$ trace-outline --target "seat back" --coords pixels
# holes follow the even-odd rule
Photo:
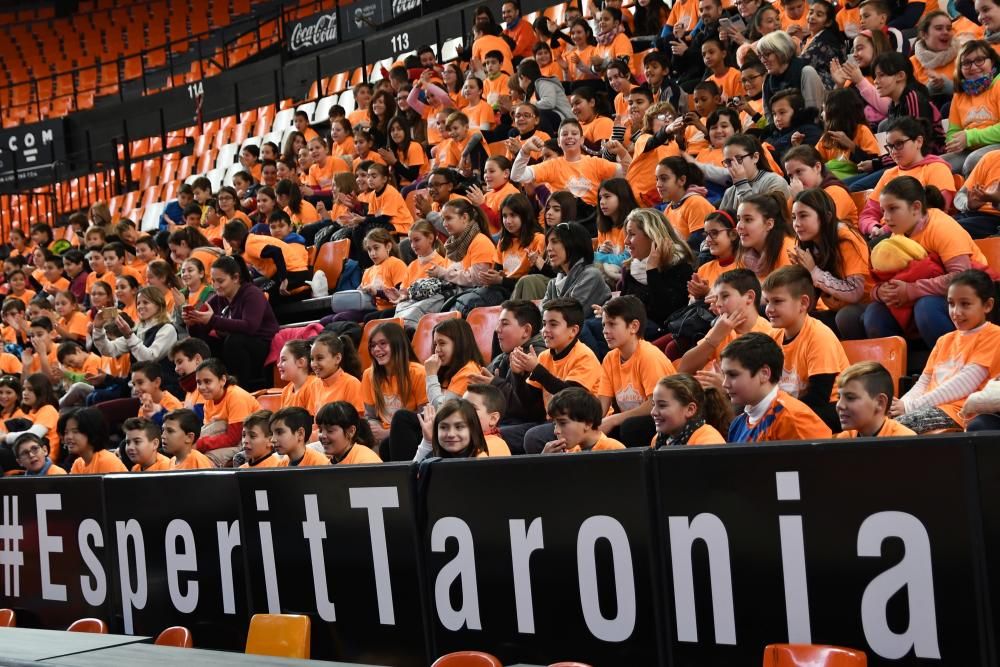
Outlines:
[[[249,654],[306,659],[310,658],[310,620],[308,616],[285,614],[256,614],[252,617],[244,653]]]
[[[896,336],[882,338],[841,341],[843,348],[850,363],[854,364],[864,361],[876,361],[882,364],[889,372],[893,379],[895,389],[898,395],[900,378],[906,373],[907,363],[907,346],[904,338]]]
[[[572,661],[560,661],[562,662],[552,663],[547,667],[592,667],[588,664],[584,663]]]
[[[385,319],[378,319],[369,321],[365,324],[359,346],[358,353],[362,368],[364,370],[370,367],[372,363],[368,343],[371,333],[375,327],[382,323],[391,321],[403,326],[403,320],[400,318],[389,318]]]
[[[412,341],[412,346],[415,356],[416,361],[423,363],[433,352],[433,329],[438,323],[448,319],[458,318],[462,317],[458,311],[450,311],[442,313],[429,313],[422,316],[419,321],[414,335]]]
[[[343,239],[322,244],[317,251],[314,266],[314,271],[323,271],[326,276],[331,294],[335,291],[337,283],[342,272],[344,262],[350,251],[350,239]]]
[[[108,634],[109,630],[107,625],[103,620],[95,618],[85,618],[74,621],[66,630],[70,632],[79,632],[101,634]]]
[[[995,270],[1000,270],[1000,237],[987,237],[989,238],[976,239],[975,242],[985,256],[987,261],[987,265]]]
[[[11,609],[3,608],[5,609],[0,609],[0,627],[16,627],[16,617],[15,612]]]
[[[864,652],[848,648],[824,645],[798,644],[774,644],[765,646],[763,667],[867,667],[867,658]]]
[[[460,651],[447,654],[438,658],[432,665],[432,667],[503,667],[502,662],[493,655],[487,653],[475,651]]]
[[[181,648],[193,648],[193,639],[191,633],[186,627],[180,626],[173,626],[164,630],[159,634],[154,643],[159,646],[169,646]]]
[[[472,329],[478,347],[484,359],[487,363],[492,359],[493,341],[502,306],[493,306],[491,307],[478,307],[470,311],[466,319]]]
[[[857,208],[859,214],[862,212],[871,194],[872,190],[869,190],[861,192],[851,192],[850,195]]]

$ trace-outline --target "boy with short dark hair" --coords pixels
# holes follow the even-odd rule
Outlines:
[[[293,230],[290,217],[285,211],[279,210],[270,214],[267,221],[271,237],[289,244],[294,243],[303,245],[307,245],[304,238]]]
[[[65,291],[69,289],[70,282],[63,274],[63,260],[61,256],[51,255],[45,257],[43,272],[39,280],[40,285],[45,294],[54,295],[60,291]]]
[[[46,440],[31,432],[24,432],[15,442],[12,448],[13,453],[17,461],[24,469],[25,476],[67,475],[66,470],[52,462],[49,456],[49,446]]]
[[[242,434],[242,455],[247,461],[238,467],[243,469],[250,468],[263,468],[280,467],[282,459],[273,449],[269,424],[272,414],[270,410],[260,410],[250,414],[244,419]]]
[[[192,203],[185,207],[183,211],[183,224],[196,229],[200,229],[203,213],[205,207],[197,203]],[[207,202],[209,198],[204,199]]]
[[[801,265],[781,267],[768,275],[761,288],[766,303],[765,313],[775,331],[774,339],[782,348],[784,359],[783,371],[779,383],[782,389],[808,406],[834,431],[839,430],[840,425],[836,415],[834,385],[837,375],[850,364],[837,336],[823,323],[808,314],[815,303],[815,291],[810,272]]]
[[[68,382],[75,382],[84,381],[87,376],[101,372],[102,363],[100,356],[88,351],[75,341],[66,341],[59,344],[56,351],[57,359]]]
[[[27,305],[23,301],[16,299],[5,299],[0,310],[0,316],[4,324],[2,332],[3,342],[17,344],[23,347],[27,344],[29,335],[29,323],[26,317]]]
[[[842,429],[835,437],[839,439],[859,437],[896,437],[917,435],[914,431],[900,424],[888,416],[894,393],[894,381],[888,370],[878,362],[868,361],[851,365],[840,374],[837,381],[839,396],[836,406]]]
[[[584,320],[583,306],[573,298],[555,298],[543,304],[542,336],[548,348],[537,357],[534,350],[513,349],[510,356],[511,368],[514,373],[515,390],[523,403],[537,396],[527,388],[542,389],[543,402],[546,406],[553,395],[571,386],[581,386],[593,395],[599,390],[603,371],[594,353],[579,340],[579,333]],[[533,428],[525,434],[524,445],[525,453],[537,453],[541,451],[545,443],[552,440],[553,426],[550,422]]]
[[[141,275],[126,264],[126,251],[124,245],[118,242],[111,242],[103,246],[102,253],[108,270],[117,278],[123,275],[131,275],[138,281],[140,285],[145,285],[146,281],[146,275]]]
[[[160,443],[161,430],[159,426],[147,419],[134,417],[125,420],[123,424],[123,430],[125,434],[125,452],[134,465],[129,472],[150,472],[170,470],[170,460],[158,451]]]
[[[193,190],[190,184],[184,183],[178,190],[176,200],[169,202],[166,206],[159,222],[159,231],[173,231],[175,227],[184,224],[184,209],[194,201]]]
[[[43,373],[51,378],[56,374],[61,374],[58,368],[58,362],[57,347],[53,337],[53,327],[51,319],[46,316],[41,316],[31,321],[29,329],[29,341],[32,347],[22,349],[22,384],[26,381],[28,376],[35,373]]]
[[[194,375],[197,368],[201,363],[212,356],[210,346],[199,338],[193,336],[177,342],[170,350],[170,357],[174,364],[176,374],[178,375],[181,388],[187,392],[184,399],[183,407],[194,410],[203,420],[205,399],[197,389]]]
[[[313,418],[306,409],[299,407],[286,407],[275,412],[269,419],[269,425],[271,432],[271,440],[277,452],[283,456],[282,460],[278,463],[278,467],[299,467],[329,465],[330,461],[324,454],[306,446],[308,438],[312,430]]]
[[[602,376],[597,394],[604,416],[599,430],[610,434],[617,428],[621,437],[631,442],[648,443],[655,434],[655,426],[650,415],[652,393],[660,378],[677,373],[674,366],[661,350],[644,339],[646,320],[646,308],[638,298],[631,294],[610,299],[603,307],[603,334],[610,350],[602,362]],[[607,414],[613,406],[614,414]]]
[[[162,369],[159,362],[149,361],[132,363],[131,372],[131,378],[134,394],[140,401],[138,416],[148,419],[161,426],[166,413],[183,408],[184,404],[171,393],[161,388],[162,376]]]
[[[166,413],[162,418],[162,432],[161,436],[165,453],[170,456],[170,470],[187,470],[215,468],[214,462],[194,447],[200,435],[203,420],[193,411],[188,409],[178,408]]]
[[[755,274],[748,269],[731,269],[717,278],[712,288],[715,309],[720,313],[708,333],[683,355],[676,367],[679,373],[694,374],[701,370],[712,370],[717,362],[719,353],[727,344],[741,335],[754,331],[765,333],[774,337],[774,330],[766,318],[760,316],[761,285]]]
[[[729,343],[721,354],[724,389],[734,404],[744,406],[744,411],[731,422],[727,442],[750,442],[825,439],[831,437],[831,430],[809,407],[780,388],[778,382],[781,376],[784,358],[781,348],[771,337],[759,332],[750,332]]]
[[[591,393],[580,387],[571,387],[558,392],[548,404],[547,411],[549,418],[553,421],[555,439],[545,443],[542,453],[573,453],[583,451],[620,450],[626,448],[622,443],[606,435],[601,429],[601,424],[604,413],[600,401]]]
[[[195,203],[201,207],[212,195],[212,185],[210,179],[204,176],[202,176],[195,179],[192,184],[192,192]],[[185,219],[187,215],[185,211]]]
[[[506,409],[506,401],[500,390],[490,384],[470,384],[462,397],[475,407],[486,441],[489,456],[507,456],[512,455],[510,449],[498,430],[499,422]]]
[[[484,55],[483,63],[486,75],[482,83],[482,96],[490,106],[496,104],[500,96],[509,94],[508,87],[509,76],[503,72],[504,57],[501,51],[491,50]]]

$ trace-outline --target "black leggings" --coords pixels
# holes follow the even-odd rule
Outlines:
[[[407,410],[400,410],[393,414],[390,426],[390,435],[381,444],[380,452],[384,461],[412,461],[422,440],[422,432],[418,417],[415,412]]]
[[[272,383],[271,379],[265,377],[264,363],[270,349],[270,340],[259,337],[240,333],[232,333],[222,338],[209,337],[207,341],[212,349],[213,355],[222,359],[229,374],[235,377],[241,387],[251,393],[258,390],[271,387]]]

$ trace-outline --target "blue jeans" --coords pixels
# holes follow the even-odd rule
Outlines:
[[[872,172],[867,174],[860,174],[857,176],[846,179],[845,182],[849,187],[849,192],[863,192],[874,188],[885,171],[885,169],[877,169]]]
[[[969,421],[966,427],[966,432],[981,431],[995,431],[1000,430],[1000,415],[992,414],[983,414],[975,417]]]
[[[975,212],[977,213],[962,213],[954,217],[957,222],[975,239],[985,238],[995,235],[1000,227],[1000,215]]]
[[[916,301],[913,308],[913,319],[919,334],[929,348],[933,348],[939,337],[956,329],[949,316],[946,298],[942,296],[925,296]],[[901,336],[905,333],[885,304],[873,301],[865,310],[863,317],[864,327],[868,338],[877,338],[897,335]]]

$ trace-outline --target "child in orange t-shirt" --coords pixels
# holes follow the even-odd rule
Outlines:
[[[364,246],[373,265],[365,270],[359,288],[363,292],[371,296],[376,310],[389,310],[394,306],[386,295],[386,289],[397,289],[402,286],[406,276],[407,266],[399,257],[398,247],[391,233],[383,229],[373,229],[365,237]]]
[[[356,376],[361,374],[361,364],[356,350],[350,337],[327,332],[319,335],[313,342],[310,352],[311,369],[321,383],[316,395],[316,402],[310,412],[317,413],[324,404],[343,400],[353,405],[359,414],[364,414],[364,403],[361,392],[361,380]]]
[[[501,435],[498,428],[499,422],[506,410],[506,400],[501,390],[490,384],[473,384],[468,386],[462,398],[470,403],[476,410],[486,441],[488,456],[511,456],[511,450]]]
[[[531,272],[537,259],[544,256],[545,248],[545,237],[534,214],[531,203],[525,195],[519,193],[508,196],[498,209],[501,215],[502,223],[497,249],[503,268],[501,284],[512,290],[518,279]]]
[[[656,431],[650,446],[656,449],[675,446],[725,444],[723,433],[727,433],[732,417],[731,407],[723,398],[719,390],[713,386],[704,387],[690,374],[677,374],[659,379],[653,391],[651,401],[651,414]]]
[[[471,379],[479,375],[485,363],[480,352],[470,325],[463,318],[442,320],[432,330],[433,352],[424,362],[424,368],[426,373],[427,395],[428,402],[436,407],[448,400],[461,397],[469,385]]]
[[[36,476],[63,475],[67,474],[65,469],[55,464],[49,457],[49,447],[47,441],[32,433],[25,433],[19,437],[11,449],[16,459],[24,469],[25,476]]]
[[[80,309],[76,296],[69,289],[57,293],[54,300],[54,310],[60,317],[53,325],[56,338],[61,341],[73,341],[79,343],[85,343],[89,332],[90,320]]]
[[[389,434],[389,429],[394,413],[403,409],[414,412],[427,403],[426,386],[426,372],[423,366],[414,360],[411,345],[402,327],[395,322],[384,322],[373,329],[368,342],[372,365],[365,370],[361,382],[361,389],[367,418],[377,442],[384,440]]]
[[[194,411],[183,408],[168,411],[163,418],[161,438],[165,452],[170,456],[170,470],[189,470],[215,468],[214,464],[210,459],[195,448],[195,444],[200,434],[201,426],[201,420]]]
[[[310,343],[304,339],[295,339],[285,343],[281,350],[277,364],[277,368],[281,379],[287,383],[281,390],[280,407],[301,407],[312,413],[316,410],[320,394],[322,390],[322,382],[317,376],[309,374],[310,352]]]
[[[810,272],[802,266],[789,266],[773,271],[762,284],[763,299],[766,303],[765,314],[775,329],[774,336],[783,351],[783,371],[778,383],[781,389],[813,409],[833,431],[840,430],[835,408],[831,401],[835,399],[834,386],[838,374],[850,364],[834,331],[808,314],[815,303],[815,293]]]
[[[314,420],[308,411],[300,407],[284,407],[272,414],[269,421],[272,442],[277,452],[282,458],[277,467],[303,467],[329,465],[330,461],[326,455],[308,447],[306,442],[312,430]]]
[[[955,197],[954,204],[960,213],[955,217],[959,224],[974,238],[982,238],[994,235],[1000,226],[1000,190],[994,187],[1000,180],[1000,151],[993,151],[986,154],[973,169]]]
[[[602,361],[602,374],[598,394],[604,416],[600,428],[605,434],[621,428],[627,420],[632,421],[627,431],[644,430],[644,435],[652,436],[654,428],[650,413],[652,392],[660,378],[676,373],[674,366],[661,350],[644,339],[646,320],[646,308],[636,296],[628,295],[611,299],[603,307],[603,333],[610,350]],[[616,408],[613,414],[608,414],[612,407]],[[643,437],[640,441],[647,441],[649,437]]]
[[[1000,372],[996,354],[1000,343],[1000,327],[988,321],[989,313],[995,306],[993,281],[985,272],[973,269],[960,272],[951,279],[948,291],[949,315],[957,330],[942,335],[938,340],[917,383],[901,398],[893,400],[889,413],[898,422],[919,434],[938,429],[961,429],[965,418],[971,417],[983,408],[975,403],[962,415],[963,405],[971,394],[984,388],[988,380]]]
[[[704,179],[700,168],[681,157],[671,156],[660,161],[655,168],[657,190],[661,198],[667,205],[663,212],[665,216],[679,236],[695,248],[699,247],[705,235],[704,231],[706,218],[715,211],[715,207],[702,195]]]
[[[147,419],[134,417],[125,420],[122,427],[125,435],[126,453],[133,465],[130,472],[153,472],[170,470],[170,459],[159,452],[161,429],[155,423]]]
[[[372,164],[368,171],[368,183],[370,191],[358,196],[358,200],[368,205],[367,216],[388,216],[398,234],[407,234],[413,222],[413,216],[400,193],[393,185],[389,184],[389,169],[385,164]]]
[[[270,419],[273,413],[268,410],[258,410],[247,416],[242,425],[241,454],[246,462],[240,465],[241,469],[278,467],[283,458],[274,452],[269,424]]]
[[[242,431],[242,424],[247,415],[261,408],[258,401],[241,387],[231,384],[227,370],[220,360],[213,358],[203,361],[198,367],[195,374],[198,390],[205,400],[203,426],[195,448],[204,453],[219,467],[224,467],[235,455]]]
[[[841,373],[837,382],[839,393],[837,409],[842,431],[835,436],[839,439],[862,437],[896,437],[916,435],[912,430],[900,424],[888,416],[889,410],[894,397],[894,381],[890,373],[879,362],[866,361],[851,365]]]
[[[723,388],[734,405],[743,407],[743,411],[731,422],[727,438],[728,442],[798,441],[831,438],[831,430],[809,406],[779,388],[778,382],[781,377],[784,359],[781,347],[769,335],[759,332],[750,332],[729,343],[720,355],[723,378]]]
[[[16,269],[7,275],[7,283],[9,288],[7,294],[8,299],[16,299],[22,302],[26,307],[36,295],[35,291],[27,288],[27,277],[24,271],[20,269]]]
[[[315,419],[319,434],[319,441],[331,464],[349,465],[382,463],[382,459],[373,451],[376,444],[367,421],[359,414],[352,404],[344,401],[335,401],[325,404],[317,413]]]
[[[702,58],[708,73],[706,80],[714,82],[719,88],[723,102],[738,97],[745,97],[747,93],[742,83],[739,69],[727,65],[728,51],[720,39],[711,37],[702,42],[701,48]]]
[[[606,435],[602,430],[603,409],[600,402],[593,394],[578,386],[574,386],[558,391],[547,405],[547,415],[552,422],[554,438],[545,443],[541,453],[545,454],[560,453],[577,453],[583,451],[624,450],[624,444]]]

